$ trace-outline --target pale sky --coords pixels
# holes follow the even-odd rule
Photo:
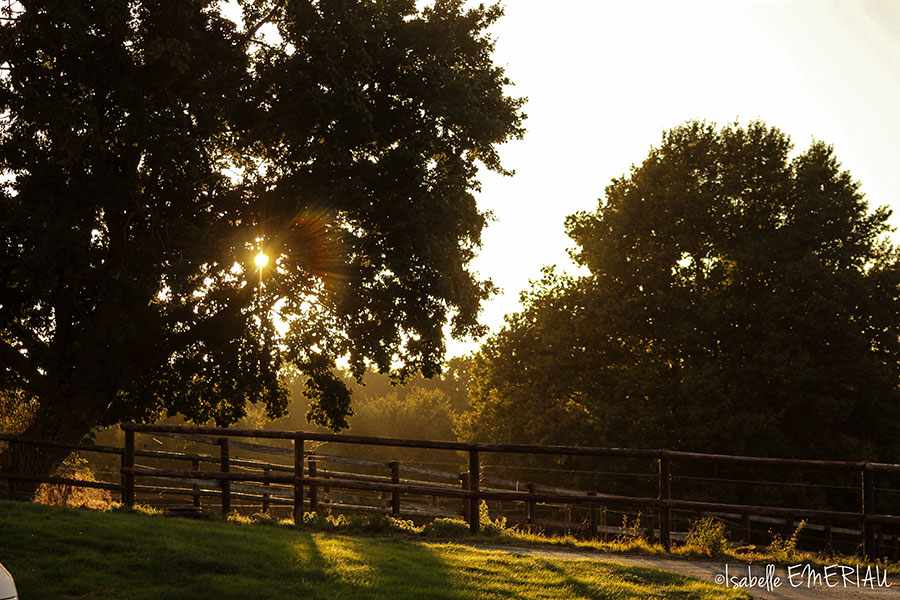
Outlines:
[[[496,40],[495,60],[516,84],[510,93],[528,97],[525,138],[501,147],[504,166],[517,172],[512,178],[483,172],[479,206],[497,217],[483,235],[483,247],[473,266],[483,276],[491,278],[504,291],[487,304],[481,318],[494,332],[502,326],[504,314],[517,310],[519,292],[549,264],[572,269],[565,250],[573,245],[564,232],[564,218],[575,211],[595,209],[608,183],[642,161],[664,131],[691,119],[703,119],[721,124],[759,119],[791,136],[797,150],[804,150],[814,138],[832,144],[842,165],[858,180],[871,206],[891,205],[896,211],[891,223],[900,226],[900,114],[900,0],[729,0],[707,1],[505,0],[506,15],[491,29]],[[477,349],[476,343],[449,342],[450,355]]]

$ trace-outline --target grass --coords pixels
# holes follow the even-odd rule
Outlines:
[[[415,526],[412,521],[397,519],[378,514],[323,516],[308,512],[304,516],[304,527],[315,531],[378,534],[395,534],[413,538],[419,537],[434,541],[462,541],[466,543],[486,542],[495,545],[561,548],[589,552],[622,553],[663,556],[669,555],[661,545],[650,543],[633,528],[623,528],[622,534],[610,541],[586,540],[570,535],[545,535],[541,532],[530,532],[514,527],[506,527],[506,521],[503,517],[493,519],[488,515],[485,503],[482,503],[480,514],[481,527],[478,534],[471,534],[468,523],[461,518],[438,518],[423,526]],[[264,520],[268,522],[273,521],[257,514],[247,517],[232,515],[229,519],[247,522]],[[290,525],[291,520],[283,520],[279,524]]]
[[[0,560],[14,575],[21,597],[33,600],[78,598],[127,600],[196,599],[224,600],[253,598],[280,599],[439,599],[594,599],[667,598],[707,600],[750,597],[745,594],[658,570],[589,560],[563,561],[483,551],[452,543],[426,543],[397,536],[385,537],[348,536],[326,531],[267,526],[265,520],[242,519],[238,521],[170,519],[137,511],[94,511],[0,501]]]

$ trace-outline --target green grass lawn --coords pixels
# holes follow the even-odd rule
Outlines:
[[[749,598],[744,594],[662,571],[587,560],[563,561],[482,551],[455,544],[429,544],[396,537],[361,537],[312,532],[292,528],[218,521],[197,521],[123,512],[103,512],[0,501],[0,560],[14,576],[22,600],[77,598],[106,599],[328,599],[574,599],[629,598],[702,599]]]

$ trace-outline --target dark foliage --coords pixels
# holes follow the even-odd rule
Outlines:
[[[761,123],[721,128],[694,122],[672,129],[633,172],[612,182],[596,211],[571,216],[566,226],[579,247],[574,256],[590,275],[566,278],[550,272],[525,295],[525,310],[509,317],[506,327],[486,344],[476,360],[473,407],[464,419],[464,436],[473,439],[680,449],[737,454],[814,458],[874,459],[899,463],[900,272],[896,250],[886,241],[888,210],[871,211],[850,174],[841,170],[830,147],[818,142],[792,159],[787,136]]]
[[[77,440],[96,425],[181,414],[196,421],[229,424],[244,416],[247,403],[264,403],[270,416],[282,415],[289,399],[278,374],[288,362],[304,373],[312,420],[335,430],[345,427],[350,408],[348,388],[334,373],[335,359],[347,355],[355,377],[368,365],[399,378],[438,373],[444,352],[442,328],[449,324],[454,335],[480,333],[477,310],[494,287],[467,270],[486,220],[473,199],[477,164],[502,172],[494,146],[522,134],[522,100],[504,95],[507,78],[491,59],[493,43],[485,31],[502,13],[496,6],[464,9],[458,0],[440,0],[418,12],[413,1],[241,0],[243,28],[221,15],[215,2],[202,0],[24,1],[4,6],[0,34],[0,282],[0,389],[39,400],[28,435]],[[252,259],[262,250],[271,260],[258,270]],[[265,26],[275,25],[280,36],[259,37]],[[282,337],[276,327],[280,320],[290,327]]]

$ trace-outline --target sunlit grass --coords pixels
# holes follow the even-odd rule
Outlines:
[[[492,533],[487,533],[484,526],[479,534],[471,535],[467,521],[457,518],[440,518],[423,526],[415,526],[412,521],[375,514],[324,516],[313,513],[305,513],[303,529],[320,532],[372,535],[397,535],[412,539],[423,538],[430,541],[449,541],[467,544],[488,544],[495,546],[546,548],[582,552],[587,556],[598,553],[624,554],[702,560],[712,558],[746,564],[773,564],[788,565],[800,562],[812,565],[877,565],[894,575],[900,574],[900,562],[884,560],[866,561],[857,556],[852,556],[795,550],[789,555],[777,551],[771,546],[764,548],[731,544],[723,537],[721,552],[714,556],[706,549],[695,543],[676,543],[669,552],[661,544],[648,541],[632,528],[623,527],[618,534],[606,540],[580,538],[572,535],[547,535],[541,532],[531,532],[515,527],[494,527]],[[248,516],[233,514],[228,517],[230,521],[247,524],[276,524],[286,527],[293,527],[291,519],[279,519],[259,513]]]
[[[37,599],[75,598],[152,600],[185,598],[219,600],[257,598],[278,599],[499,599],[513,598],[542,599],[668,598],[699,599],[748,598],[745,594],[658,570],[587,560],[565,561],[478,550],[452,543],[428,543],[397,537],[364,537],[238,522],[174,519],[128,511],[97,512],[0,501],[0,560],[14,576],[22,598]]]

